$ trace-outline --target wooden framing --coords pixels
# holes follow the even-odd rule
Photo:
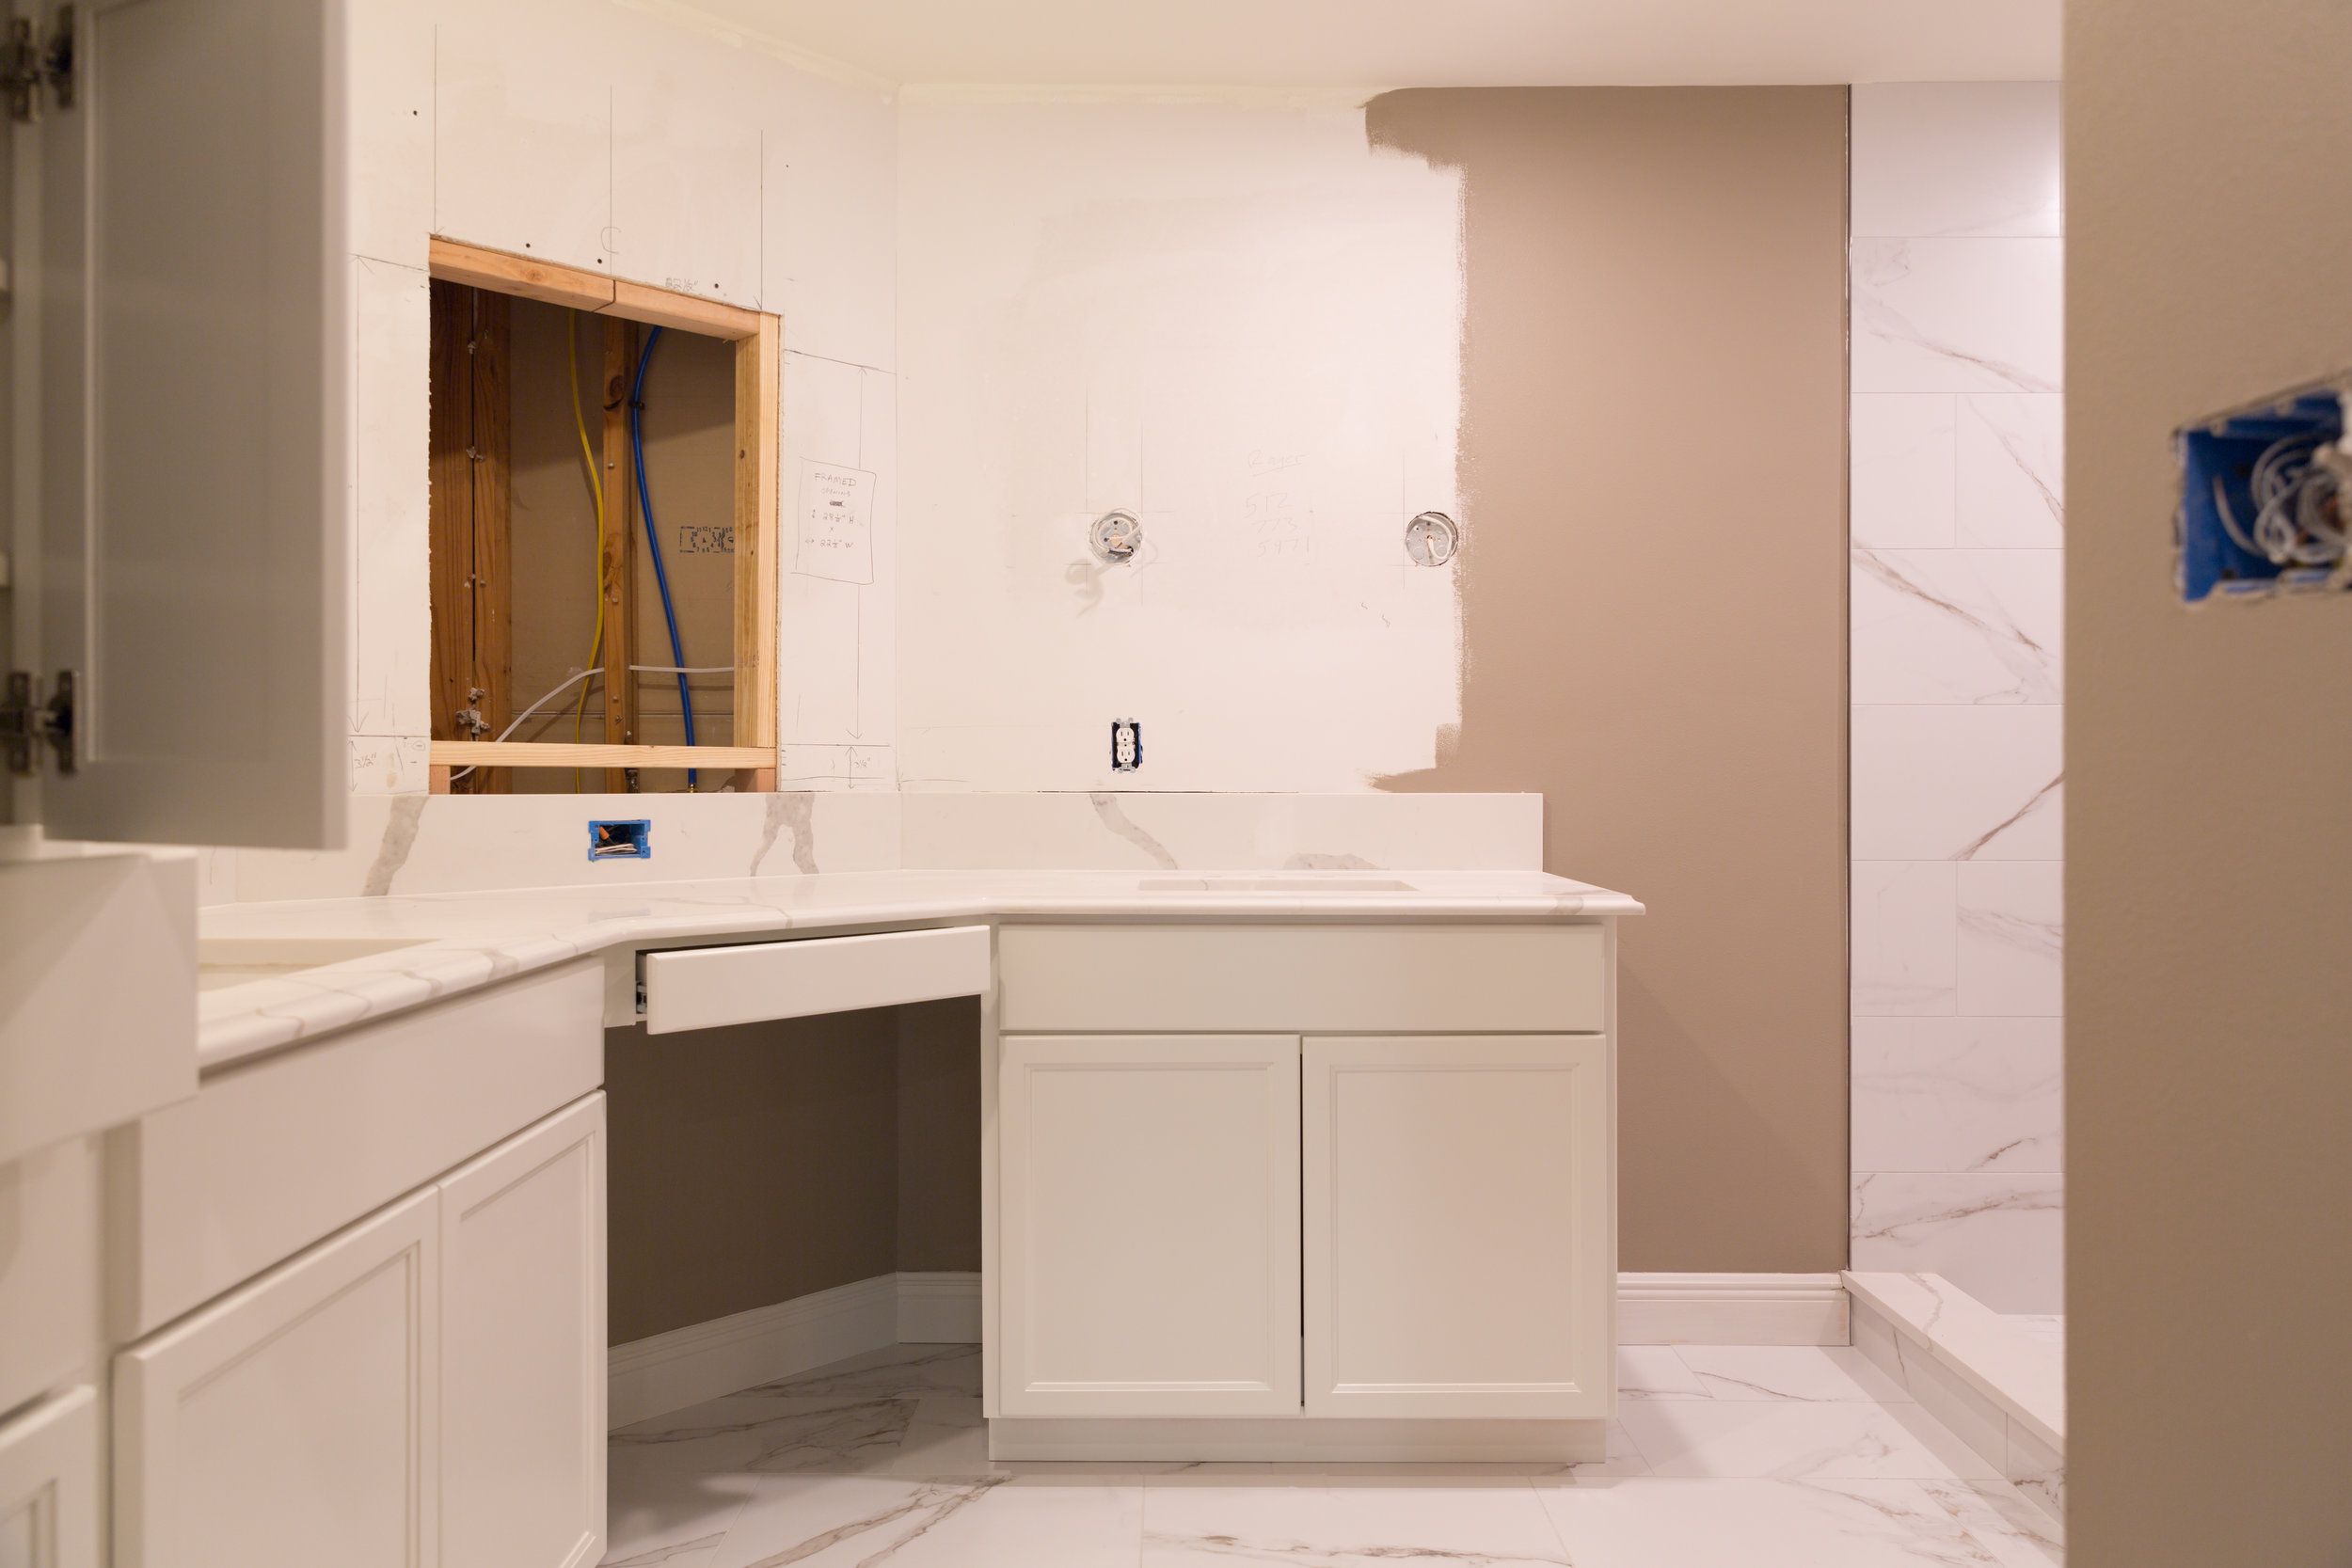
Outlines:
[[[603,339],[603,416],[600,449],[603,530],[598,555],[605,633],[602,656],[604,741],[612,746],[637,743],[637,688],[629,669],[637,660],[637,621],[635,600],[635,498],[628,428],[628,375],[635,357],[636,329],[633,324],[617,318],[605,321]],[[624,793],[629,788],[626,765],[609,769],[606,779],[607,793]]]
[[[605,768],[607,790],[625,790],[628,770],[644,768],[731,769],[739,788],[773,789],[777,756],[775,736],[779,503],[778,461],[780,318],[713,300],[435,237],[430,244],[432,278],[604,315],[602,472],[605,526],[599,546],[600,590],[604,596],[604,743],[596,745],[490,741],[450,735],[437,712],[429,762],[435,793],[447,791],[452,769],[516,767]],[[659,746],[637,744],[634,591],[637,528],[626,404],[640,324],[671,326],[735,343],[734,563],[735,680],[732,704],[735,745]],[[442,565],[437,553],[435,604],[450,604]],[[436,629],[436,698],[442,707],[440,633]],[[443,473],[437,454],[436,500],[458,476]],[[493,734],[505,723],[509,696],[501,686]]]
[[[509,397],[511,341],[509,300],[505,295],[437,280],[432,348],[437,383],[448,390],[430,410],[431,494],[429,511],[434,603],[449,612],[436,615],[431,646],[434,742],[472,739],[471,722],[493,734],[503,728],[511,712],[511,594],[507,530],[492,523],[509,515],[511,490]],[[477,775],[468,781],[469,792],[503,791],[506,776]]]

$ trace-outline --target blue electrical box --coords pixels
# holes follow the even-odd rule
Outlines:
[[[630,820],[590,820],[588,857],[592,862],[628,858],[650,859],[650,819]]]
[[[2178,587],[2185,602],[2196,603],[2217,594],[2233,598],[2326,587],[2337,578],[2344,552],[2344,524],[2338,520],[2334,446],[2344,434],[2344,408],[2337,391],[2311,389],[2180,429],[2173,437],[2182,487],[2176,527]]]

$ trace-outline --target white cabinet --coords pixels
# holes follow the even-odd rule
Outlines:
[[[0,1425],[0,1568],[100,1568],[99,1520],[101,1472],[97,1392],[86,1384],[42,1402]]]
[[[440,1499],[446,1568],[571,1568],[597,1561],[603,1551],[606,1361],[604,1096],[599,1092],[453,1173],[438,1185],[441,1256]]]
[[[13,251],[11,314],[37,359],[38,395],[15,402],[15,451],[33,455],[40,536],[15,557],[29,567],[18,592],[39,596],[40,673],[75,672],[74,771],[45,776],[40,804],[52,838],[340,848],[346,816],[348,536],[352,503],[352,280],[347,242],[344,0],[104,0],[73,8],[73,94],[49,99],[15,166],[40,217]]]
[[[1605,1253],[1610,1234],[1609,1091],[1605,1038],[1597,1035],[1308,1038],[1302,1060],[1306,1410],[1309,1415],[1598,1418],[1609,1415],[1614,1265]]]
[[[992,1176],[983,1244],[991,1338],[986,1384],[993,1457],[1030,1460],[1578,1461],[1601,1457],[1614,1400],[1613,932],[1607,922],[1512,925],[1017,926],[999,930]]]
[[[437,1562],[437,1338],[438,1191],[428,1188],[370,1217],[116,1357],[114,1386],[114,1560],[117,1568],[415,1568]]]
[[[1003,1129],[1002,1410],[1016,1416],[1208,1416],[1295,1412],[1299,1402],[1297,1039],[1293,1036],[1006,1037],[999,1104]]]
[[[603,1543],[604,1215],[603,1096],[598,1092],[526,1130],[469,1164],[343,1229],[115,1357],[115,1568],[578,1568],[599,1558]]]

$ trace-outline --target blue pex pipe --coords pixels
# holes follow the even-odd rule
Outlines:
[[[674,664],[682,668],[676,678],[682,707],[686,745],[696,745],[695,722],[687,675],[681,672],[687,664],[662,558],[646,481],[642,423],[644,385],[649,362],[665,328],[656,325],[645,341],[635,373],[629,402],[630,431],[634,471],[644,526],[666,620]],[[697,783],[698,769],[688,769],[690,791]]]

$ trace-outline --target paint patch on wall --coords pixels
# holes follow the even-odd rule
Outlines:
[[[1402,546],[1406,522],[1425,510],[1462,515],[1455,487],[1463,288],[1459,174],[1366,146],[1362,113],[1214,105],[908,103],[901,116],[901,772],[909,788],[1091,789],[1110,783],[1104,715],[1151,714],[1153,789],[1355,790],[1377,775],[1431,766],[1438,730],[1459,720],[1459,619],[1453,567],[1417,567]],[[1096,559],[1089,530],[1113,510],[1140,520],[1143,546],[1114,569]]]

